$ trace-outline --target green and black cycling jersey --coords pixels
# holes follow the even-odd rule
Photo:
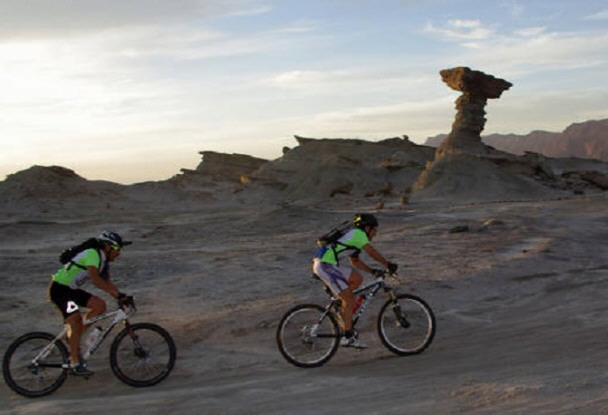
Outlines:
[[[337,265],[338,265],[340,255],[347,251],[354,251],[353,254],[356,255],[370,242],[368,235],[362,229],[354,228],[349,231],[340,238],[335,243],[320,249],[314,257],[322,262]]]
[[[99,269],[100,276],[107,274],[107,259],[105,253],[101,250],[90,248],[79,253],[69,262],[55,274],[53,275],[52,279],[56,282],[74,289],[81,287],[85,283],[88,278],[88,272],[87,267],[91,266]]]

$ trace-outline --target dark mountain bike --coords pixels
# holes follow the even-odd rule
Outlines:
[[[125,328],[119,332],[112,342],[110,352],[110,366],[113,372],[122,382],[135,387],[143,387],[155,385],[168,376],[173,369],[176,358],[176,348],[173,340],[169,333],[161,327],[152,323],[141,323],[131,324],[128,319],[136,312],[135,304],[127,308],[119,304],[119,309],[87,320],[85,324],[97,323],[103,320],[111,319],[110,323],[102,332],[100,337],[83,351],[83,358],[86,359],[99,348],[111,330],[119,323],[124,323]],[[61,332],[57,335],[45,332],[30,332],[16,339],[8,348],[3,359],[3,376],[8,386],[17,393],[27,397],[40,397],[51,393],[57,389],[65,382],[69,369],[69,351],[64,341],[68,332],[69,325],[66,324]]]
[[[433,340],[436,328],[434,315],[429,305],[419,297],[409,294],[396,294],[391,286],[385,281],[388,276],[396,277],[385,272],[374,280],[354,291],[355,296],[365,296],[363,301],[353,315],[353,327],[355,328],[365,312],[367,306],[378,292],[383,290],[389,297],[380,310],[377,320],[377,331],[383,345],[393,353],[403,356],[419,354],[425,350]],[[333,295],[327,286],[324,287],[332,299],[326,307],[315,304],[303,304],[295,306],[284,314],[277,329],[276,338],[279,350],[286,360],[296,366],[304,368],[318,367],[328,362],[338,349],[342,337],[340,309],[341,301]],[[318,276],[313,275],[313,278],[320,280]]]

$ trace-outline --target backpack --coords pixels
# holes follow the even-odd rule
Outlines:
[[[337,226],[333,228],[328,232],[324,234],[317,239],[317,244],[322,248],[329,246],[335,247],[339,239],[346,234],[349,230],[353,228],[354,224],[352,220],[344,222]]]
[[[317,239],[317,243],[320,248],[316,253],[315,258],[322,258],[327,251],[331,249],[333,251],[337,264],[339,265],[338,251],[335,251],[339,244],[347,250],[355,250],[354,256],[358,255],[359,250],[352,246],[339,242],[339,239],[345,235],[349,231],[355,227],[353,219],[342,223]]]
[[[73,259],[76,255],[83,251],[88,249],[95,248],[99,252],[100,249],[102,249],[102,243],[96,238],[90,238],[85,241],[77,245],[70,248],[64,250],[59,256],[59,261],[63,264],[71,263],[69,264],[68,269],[73,265],[85,270],[86,268],[74,262]],[[101,259],[101,253],[100,256]]]

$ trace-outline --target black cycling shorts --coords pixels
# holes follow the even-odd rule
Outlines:
[[[74,313],[79,311],[79,307],[86,307],[89,300],[93,295],[81,289],[73,289],[68,286],[53,281],[50,286],[49,291],[49,296],[51,300],[59,309],[65,318]]]

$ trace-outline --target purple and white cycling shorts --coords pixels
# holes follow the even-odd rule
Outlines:
[[[323,280],[330,288],[335,295],[339,294],[349,286],[348,278],[349,280],[352,270],[352,268],[348,265],[339,266],[323,262],[316,258],[313,262],[313,272]]]

